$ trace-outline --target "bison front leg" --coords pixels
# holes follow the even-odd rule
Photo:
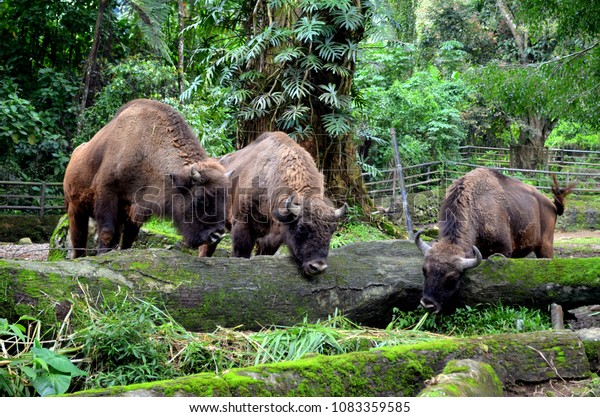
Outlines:
[[[250,258],[256,239],[252,234],[249,224],[245,222],[236,222],[232,227],[231,233],[232,245],[232,255],[235,257],[239,257]]]
[[[214,243],[216,244],[203,244],[199,246],[199,250],[198,257],[211,257],[214,253],[215,252],[218,245],[218,243]]]
[[[256,240],[256,255],[274,255],[282,244],[283,242],[283,235],[279,233],[272,233]]]
[[[120,241],[121,233],[117,223],[118,215],[118,202],[115,195],[113,199],[111,195],[104,195],[102,199],[97,199],[94,211],[96,220],[98,227],[98,253],[104,253],[117,247]]]
[[[88,213],[75,208],[73,204],[69,204],[68,209],[69,231],[73,252],[72,257],[77,258],[86,255],[86,251],[88,234],[88,225],[89,217]]]
[[[140,225],[130,220],[126,220],[124,223],[123,232],[121,240],[121,249],[127,249],[131,248],[139,233]]]

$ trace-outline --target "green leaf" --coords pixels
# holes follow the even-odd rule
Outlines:
[[[22,366],[20,369],[27,377],[30,381],[30,382],[36,379],[37,376],[37,372],[32,368],[28,366]]]
[[[56,354],[56,355],[48,361],[48,365],[58,371],[62,373],[68,374],[72,376],[84,376],[88,374],[81,370],[76,366],[65,356]]]
[[[52,395],[63,394],[68,390],[72,378],[68,375],[57,373],[46,373],[40,375],[34,380],[32,382],[32,386],[35,388],[39,395],[43,397]]]
[[[355,30],[363,26],[363,17],[355,6],[345,9],[338,10],[333,13],[335,17],[333,20],[335,24],[339,26],[348,30]]]
[[[323,34],[326,26],[325,22],[319,20],[318,14],[312,16],[308,17],[306,16],[299,19],[294,30],[294,34],[295,33],[299,41],[304,42],[306,41],[311,42]]]

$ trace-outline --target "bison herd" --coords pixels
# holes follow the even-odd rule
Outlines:
[[[346,205],[336,209],[325,196],[324,181],[310,154],[283,132],[265,132],[249,145],[218,160],[209,157],[182,116],[168,105],[153,100],[137,99],[122,106],[112,120],[89,141],[76,148],[67,167],[63,183],[74,259],[87,254],[88,218],[96,220],[99,254],[114,248],[129,249],[143,224],[153,215],[171,219],[189,247],[200,247],[199,256],[211,256],[224,234],[230,231],[234,257],[250,257],[254,249],[256,254],[271,255],[284,243],[303,274],[312,276],[326,271],[329,245],[338,221],[345,213]],[[424,286],[421,305],[437,313],[458,289],[463,271],[478,265],[482,259],[496,253],[509,257],[523,257],[533,251],[537,257],[552,257],[554,224],[564,208],[564,198],[572,189],[560,189],[554,180],[553,201],[541,194],[533,187],[489,169],[478,168],[455,181],[448,190],[440,210],[439,227],[440,239],[430,246],[417,233],[415,243],[425,257],[423,266]]]

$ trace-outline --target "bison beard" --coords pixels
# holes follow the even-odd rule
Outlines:
[[[140,99],[129,102],[120,109],[112,120],[89,141],[76,148],[67,167],[64,180],[65,202],[69,218],[69,230],[72,242],[74,258],[85,255],[89,217],[95,219],[98,225],[99,252],[104,252],[119,246],[123,249],[130,248],[137,236],[141,225],[153,215],[171,218],[188,245],[195,247],[201,244],[218,241],[225,231],[225,207],[229,182],[224,169],[216,160],[210,159],[181,115],[168,105],[156,101]]]
[[[553,258],[553,236],[557,216],[564,212],[564,198],[571,192],[573,185],[566,188],[559,188],[555,178],[552,189],[554,201],[543,195],[533,187],[513,178],[505,176],[494,170],[479,167],[455,181],[448,189],[440,210],[439,225],[440,239],[431,246],[421,240],[421,231],[416,234],[415,243],[425,257],[423,265],[424,282],[421,303],[424,307],[437,313],[443,309],[445,303],[459,290],[463,272],[480,264],[481,260],[495,253],[514,258],[524,257],[533,251],[537,257]]]

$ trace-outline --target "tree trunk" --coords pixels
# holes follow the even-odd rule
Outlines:
[[[425,388],[426,381],[441,372],[449,361],[457,359],[471,359],[487,364],[489,376],[506,385],[547,381],[554,378],[572,379],[589,377],[591,370],[584,343],[571,331],[549,331],[518,334],[506,334],[469,338],[444,339],[436,341],[381,348],[376,350],[333,356],[316,356],[296,361],[231,370],[218,376],[211,373],[203,373],[167,381],[79,392],[76,396],[134,396],[262,397],[266,396],[331,397],[335,396],[356,397],[398,397],[415,396]],[[395,401],[391,401],[390,412],[397,411]]]
[[[520,119],[520,133],[517,145],[511,146],[511,159],[510,164],[511,168],[527,169],[531,170],[546,169],[548,162],[548,156],[546,148],[544,146],[548,137],[558,120],[548,118],[538,114],[527,114]],[[528,54],[529,45],[527,29],[523,25],[518,23],[514,15],[508,6],[505,0],[496,0],[496,4],[500,12],[511,32],[513,36],[517,50],[517,55],[519,63],[523,65],[529,64],[531,60]]]
[[[311,85],[310,94],[292,99],[289,104],[302,104],[310,109],[310,113],[299,127],[306,129],[298,141],[312,156],[317,166],[323,173],[328,196],[336,203],[349,202],[353,205],[361,205],[366,213],[372,208],[356,158],[356,150],[350,134],[330,135],[325,129],[323,116],[348,110],[345,106],[334,108],[320,101],[317,86],[330,85],[336,86],[336,94],[340,97],[350,97],[355,67],[354,58],[340,56],[331,62],[344,69],[343,73],[332,71],[326,67],[318,69],[302,69],[304,76],[302,83],[305,87]],[[275,91],[283,91],[282,81],[284,70],[281,64],[274,63],[273,58],[284,45],[277,45],[269,48],[256,58],[249,60],[244,71],[255,71],[262,74],[265,81],[259,85],[254,80],[244,87],[253,92],[253,99],[262,95],[269,95]],[[246,37],[252,39],[272,25],[275,20],[280,27],[294,28],[300,17],[283,7],[268,6],[260,1],[253,4],[251,17],[246,24]],[[277,130],[276,120],[286,109],[287,105],[272,105],[264,114],[250,119],[240,118],[240,129],[237,135],[237,149],[242,148],[250,143],[263,132]],[[353,29],[336,28],[330,40],[342,44],[357,43],[364,38],[364,26]],[[301,46],[312,51],[313,43],[297,41],[286,46]],[[364,20],[368,20],[366,7],[356,0],[355,5],[361,13],[365,13]],[[329,21],[331,27],[336,27],[333,16],[328,17],[321,15],[322,19]],[[293,62],[286,64],[292,67],[303,68],[299,63]],[[295,130],[291,128],[288,133]]]
[[[178,25],[179,31],[177,39],[178,39],[178,62],[177,67],[178,79],[179,95],[181,101],[181,96],[185,90],[184,83],[184,40],[183,36],[184,24],[184,16],[186,12],[185,7],[186,7],[183,0],[178,0]]]
[[[546,147],[544,146],[547,139],[557,122],[557,119],[552,120],[543,116],[535,115],[529,115],[523,118],[520,129],[518,144],[511,146],[511,159],[510,163],[512,168],[528,169],[533,170],[546,169],[548,164],[548,152]]]
[[[95,28],[92,46],[84,65],[84,78],[81,92],[80,109],[77,129],[77,133],[81,132],[83,120],[83,114],[87,106],[92,80],[96,75],[96,66],[98,50],[102,33],[102,28],[104,17],[104,13],[110,1],[111,0],[100,0],[99,8]]]
[[[166,308],[175,320],[190,330],[213,331],[217,326],[232,327],[242,325],[244,329],[255,329],[270,325],[293,325],[306,318],[312,322],[326,319],[339,311],[357,324],[383,328],[392,320],[392,309],[413,310],[419,305],[422,288],[422,256],[412,242],[399,240],[351,244],[330,253],[327,272],[312,279],[301,277],[298,266],[286,256],[260,256],[249,259],[229,258],[199,258],[172,250],[145,250],[113,251],[101,256],[83,258],[72,261],[43,262],[9,261],[0,262],[0,317],[15,319],[24,314],[36,316],[42,311],[48,315],[43,320],[61,319],[68,310],[69,300],[87,287],[92,300],[102,296],[110,299],[118,291],[128,290],[138,297],[153,301]],[[456,305],[501,302],[505,305],[516,305],[546,307],[554,302],[567,309],[576,306],[594,304],[600,299],[600,258],[571,259],[494,259],[485,261],[478,267],[468,271],[455,301]]]

